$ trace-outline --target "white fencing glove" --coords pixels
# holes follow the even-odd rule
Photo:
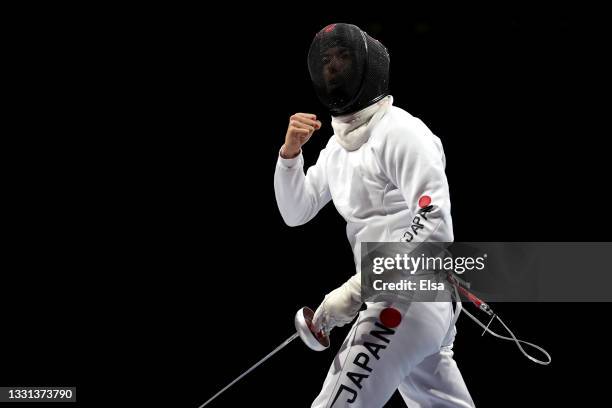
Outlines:
[[[326,295],[323,301],[316,311],[313,318],[313,324],[315,332],[323,331],[327,335],[333,327],[340,327],[352,321],[358,313],[362,305],[361,294],[361,283],[360,274],[356,274],[341,286]]]

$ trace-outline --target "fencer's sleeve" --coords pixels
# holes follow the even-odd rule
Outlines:
[[[400,191],[409,209],[410,226],[399,239],[406,242],[453,242],[453,235],[449,189],[445,171],[446,160],[440,139],[436,136],[423,124],[419,126],[410,127],[406,126],[390,129],[377,155],[382,170],[388,178]]]
[[[284,159],[279,154],[274,177],[274,185],[277,204],[282,217],[286,224],[290,226],[298,226],[306,223],[312,219],[322,207],[326,205],[331,199],[325,168],[329,147],[325,147],[321,152],[315,165],[311,166],[305,174],[303,169],[304,161],[301,150],[297,157],[290,159]]]

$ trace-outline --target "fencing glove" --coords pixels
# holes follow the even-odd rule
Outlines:
[[[355,274],[346,282],[343,285],[326,295],[323,301],[316,311],[313,318],[314,332],[322,331],[326,334],[330,332],[333,327],[340,327],[352,321],[358,313],[362,305],[361,294],[361,281],[360,274]]]

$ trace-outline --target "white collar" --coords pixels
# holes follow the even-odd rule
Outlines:
[[[332,126],[336,139],[341,146],[348,151],[353,151],[359,149],[369,138],[373,125],[379,121],[393,103],[393,98],[389,95],[377,102],[359,111],[345,115],[332,117]]]

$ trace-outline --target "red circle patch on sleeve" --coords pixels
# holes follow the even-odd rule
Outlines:
[[[418,203],[419,207],[424,208],[430,205],[431,203],[431,197],[427,195],[423,195],[419,200]]]
[[[380,320],[383,325],[389,328],[393,328],[397,327],[400,323],[402,318],[401,314],[398,310],[394,308],[389,307],[382,310],[379,317]]]

